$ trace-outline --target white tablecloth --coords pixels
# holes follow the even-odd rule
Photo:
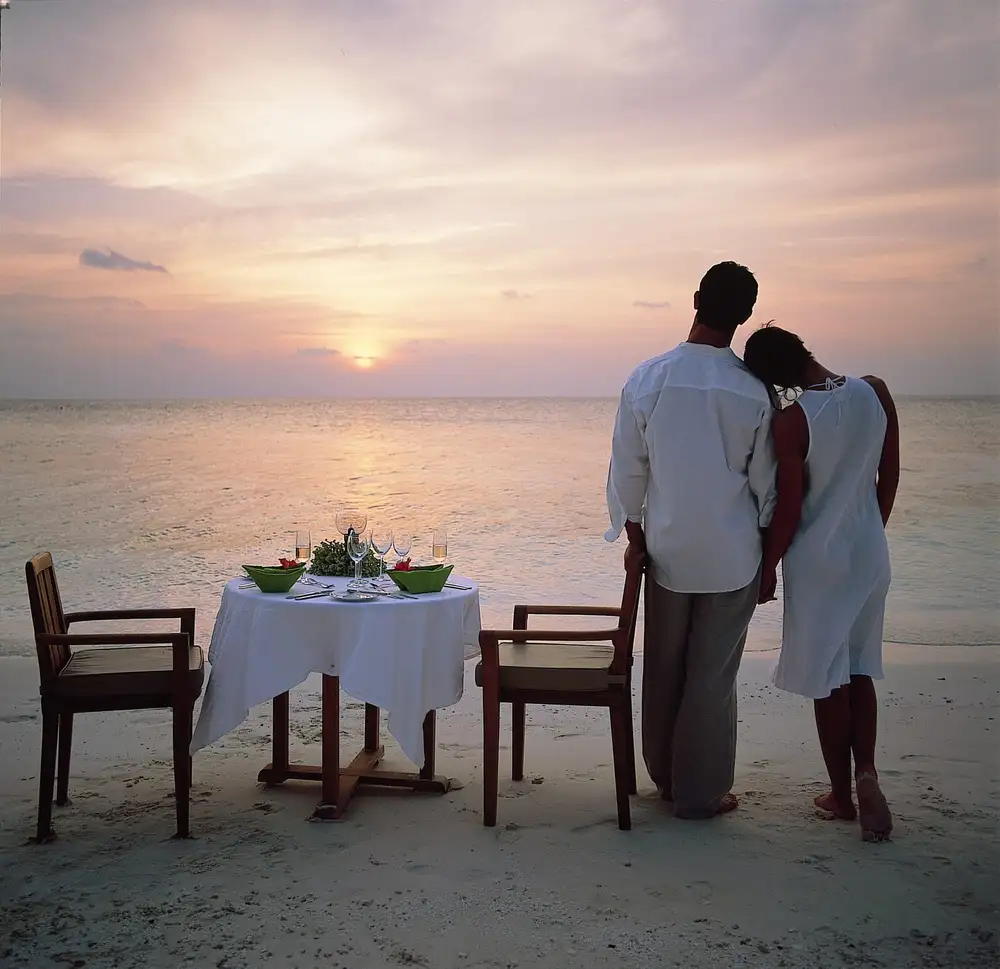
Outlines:
[[[208,654],[212,668],[192,742],[192,752],[214,742],[243,722],[252,707],[293,688],[314,672],[339,676],[342,688],[353,697],[388,711],[388,728],[409,759],[419,766],[423,763],[423,721],[428,711],[454,705],[462,696],[465,647],[477,645],[480,625],[479,586],[470,579],[454,576],[448,581],[472,588],[468,591],[449,589],[411,599],[380,598],[374,602],[344,603],[328,598],[298,600],[238,587],[250,581],[244,576],[226,583]],[[314,586],[297,584],[291,592],[316,591]],[[336,589],[345,589],[348,579],[336,581]]]

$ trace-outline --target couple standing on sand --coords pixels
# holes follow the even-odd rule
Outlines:
[[[775,598],[777,565],[783,562],[784,604],[782,647],[774,681],[779,688],[813,699],[820,743],[832,787],[814,803],[834,817],[860,821],[864,840],[887,840],[893,821],[875,770],[877,707],[873,680],[882,678],[882,628],[891,568],[884,528],[891,512],[899,476],[898,426],[892,398],[881,379],[839,376],[818,363],[795,334],[767,325],[749,337],[742,362],[730,348],[737,329],[751,317],[758,285],[748,268],[726,261],[708,270],[694,295],[695,318],[687,341],[636,368],[623,389],[615,426],[607,493],[611,527],[605,537],[613,542],[624,528],[629,539],[626,557],[647,556],[641,750],[650,776],[678,818],[704,819],[734,810],[738,671],[754,607]],[[797,400],[782,409],[778,401],[797,390]]]

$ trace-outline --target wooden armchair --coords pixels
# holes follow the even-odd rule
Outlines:
[[[173,751],[178,838],[189,838],[189,794],[191,782],[190,748],[194,705],[204,683],[204,657],[201,648],[194,644],[195,609],[141,609],[64,613],[51,555],[45,551],[26,563],[25,570],[39,666],[42,715],[42,737],[37,842],[51,841],[55,836],[52,826],[52,802],[58,755],[57,805],[67,805],[73,719],[75,713],[171,707],[173,711]],[[180,619],[180,632],[168,633],[80,634],[67,632],[72,623],[139,619]]]
[[[512,630],[485,630],[480,633],[481,661],[475,670],[476,682],[483,689],[484,758],[484,825],[494,826],[497,816],[500,703],[512,703],[513,738],[512,779],[523,780],[526,704],[531,703],[608,707],[610,715],[619,829],[631,829],[629,795],[636,792],[635,750],[632,727],[631,676],[636,621],[644,562],[635,562],[626,573],[621,607],[533,605],[515,605]],[[528,615],[607,617],[619,620],[613,629],[582,631],[528,631]]]

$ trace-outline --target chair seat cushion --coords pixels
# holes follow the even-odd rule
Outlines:
[[[56,691],[65,695],[83,696],[168,694],[173,692],[172,648],[168,646],[134,646],[132,647],[83,649],[75,651],[56,679]],[[204,679],[204,655],[200,646],[190,646],[189,651],[189,669],[187,686],[200,692]]]
[[[522,643],[501,643],[499,649],[501,689],[578,692],[601,691],[616,685],[623,685],[627,679],[622,675],[613,675],[608,671],[614,655],[613,646],[604,644],[533,642]],[[475,669],[475,683],[482,687],[482,661]]]

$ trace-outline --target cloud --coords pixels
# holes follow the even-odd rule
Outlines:
[[[161,352],[173,355],[200,355],[206,353],[205,348],[188,344],[178,338],[171,338],[161,342],[157,347]]]
[[[531,294],[521,292],[515,289],[505,289],[500,292],[502,298],[509,300],[524,300],[533,298]]]
[[[145,271],[169,274],[165,267],[146,261],[138,261],[109,249],[106,253],[95,249],[86,249],[79,255],[80,266],[116,271]]]
[[[335,349],[324,346],[314,346],[310,347],[301,347],[296,350],[296,356],[311,357],[326,357],[341,356],[340,351]]]
[[[651,310],[668,310],[672,307],[669,301],[657,301],[635,300],[632,305],[636,308]]]

